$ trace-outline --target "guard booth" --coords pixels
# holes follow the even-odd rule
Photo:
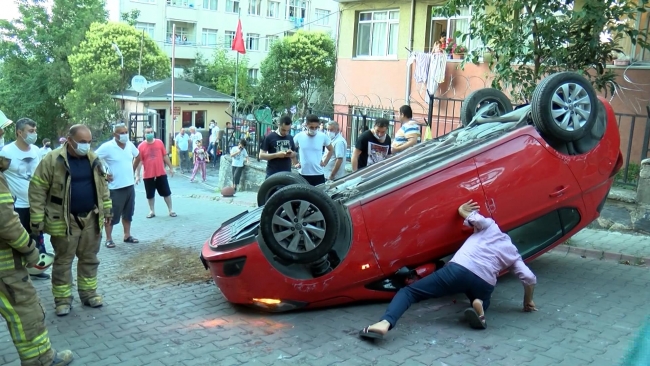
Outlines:
[[[130,113],[128,126],[130,139],[136,146],[144,140],[144,130],[148,127],[152,127],[157,138],[161,140],[166,145],[166,130],[164,120],[162,120],[157,112],[151,110],[146,113]]]

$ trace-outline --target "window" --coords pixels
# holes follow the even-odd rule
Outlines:
[[[212,46],[212,47],[216,46],[218,42],[218,38],[217,37],[218,31],[215,29],[210,29],[204,28],[202,31],[202,37],[201,44],[204,46]]]
[[[268,1],[267,16],[271,18],[279,18],[280,8],[280,2],[274,1]]]
[[[217,0],[203,0],[203,8],[208,10],[212,10],[216,11],[217,9],[218,4]]]
[[[569,232],[579,224],[581,218],[577,209],[571,208],[563,208],[551,212],[519,227],[509,231],[508,234],[517,248],[522,257],[525,259],[535,254],[554,243]]]
[[[223,47],[227,49],[230,49],[234,40],[236,32],[234,31],[225,31],[225,33]]]
[[[148,34],[151,39],[154,39],[154,34],[155,24],[151,23],[136,23],[135,28],[141,31],[143,30]]]
[[[472,41],[469,36],[463,44],[460,38],[456,38],[456,33],[459,32],[463,34],[469,33],[471,17],[471,7],[467,7],[459,9],[461,14],[450,18],[432,17],[430,35],[429,50],[431,50],[437,42],[441,44],[441,40],[444,36],[446,44],[448,39],[453,39],[456,44],[462,44],[470,51],[480,46],[477,40]]]
[[[193,126],[197,128],[197,129],[201,129],[205,128],[205,123],[207,111],[190,111],[182,110],[182,128],[188,128]]]
[[[268,35],[266,38],[266,50],[267,52],[270,51],[271,47],[273,44],[275,42],[279,40],[279,36],[275,35]]]
[[[306,19],[307,11],[307,1],[299,0],[287,0],[287,9],[286,18],[292,20],[295,18]]]
[[[246,37],[246,49],[252,51],[259,51],[259,48],[260,34],[248,33]]]
[[[648,16],[648,12],[638,14],[636,22],[637,26],[636,27],[640,34],[641,35],[646,34],[644,35],[649,36],[650,27],[650,17]],[[646,49],[641,46],[637,44],[638,45],[634,45],[631,53],[634,57],[636,61],[646,63],[650,63],[650,50]]]
[[[226,12],[231,13],[239,13],[240,9],[240,1],[238,0],[226,0]]]
[[[251,68],[252,69],[248,69],[248,74],[249,82],[254,83],[256,83],[258,79],[259,69]]]
[[[257,16],[261,15],[261,0],[249,0],[249,5],[248,14],[251,15],[257,15]]]
[[[199,2],[197,1],[199,0],[167,0],[167,5],[182,7],[196,8],[195,7],[195,1]],[[146,2],[156,2],[150,0]]]
[[[330,11],[322,9],[316,9],[315,12],[316,19],[315,20],[315,24],[318,25],[324,26],[328,26],[329,24]]]
[[[396,56],[397,54],[399,19],[399,11],[376,11],[372,12],[363,12],[359,13],[359,20],[357,32],[357,46],[356,57],[372,56],[379,57]]]

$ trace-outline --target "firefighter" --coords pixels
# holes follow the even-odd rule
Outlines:
[[[67,139],[61,148],[47,155],[38,166],[30,183],[29,195],[32,230],[36,232],[42,230],[50,235],[55,254],[54,263],[52,267],[52,290],[55,302],[55,312],[58,317],[70,314],[73,299],[72,290],[72,263],[76,256],[78,260],[77,275],[77,288],[81,303],[92,308],[97,308],[103,306],[103,298],[97,291],[97,271],[100,262],[97,257],[101,240],[101,231],[106,223],[110,222],[112,205],[107,184],[107,176],[100,161],[94,152],[90,151],[92,136],[90,129],[84,125],[75,125],[70,128]]]
[[[39,262],[39,251],[36,247],[36,242],[32,240],[20,222],[18,214],[14,212],[14,200],[9,190],[3,171],[7,169],[10,161],[0,157],[0,221],[1,225],[0,236],[0,312],[6,321],[13,342],[18,352],[22,366],[33,366],[68,365],[73,359],[72,351],[67,350],[57,353],[51,346],[45,323],[45,313],[25,266],[33,266]]]

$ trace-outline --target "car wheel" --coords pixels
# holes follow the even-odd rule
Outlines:
[[[548,76],[536,87],[531,100],[531,114],[534,125],[541,133],[565,142],[575,141],[583,137],[593,126],[596,121],[598,100],[595,91],[589,82],[582,76],[573,72],[562,72]]]
[[[467,126],[473,119],[479,110],[487,105],[494,102],[495,106],[489,112],[483,115],[483,117],[498,117],[513,111],[512,103],[506,95],[498,89],[490,88],[484,88],[472,92],[462,103],[460,115],[461,122],[463,126]]]
[[[264,241],[272,253],[281,259],[294,263],[305,264],[312,263],[327,255],[334,245],[339,229],[339,219],[334,201],[322,190],[308,185],[292,185],[282,188],[270,197],[262,210],[260,232]]]
[[[259,207],[265,205],[269,198],[279,190],[287,186],[296,184],[309,185],[306,179],[299,175],[293,172],[279,172],[268,177],[261,185],[257,194],[257,202]]]

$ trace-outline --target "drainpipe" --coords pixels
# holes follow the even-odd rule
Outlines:
[[[415,10],[416,0],[412,0],[411,3],[410,21],[409,40],[409,44],[408,49],[413,51],[414,41],[414,28]],[[405,98],[406,104],[410,106],[410,96],[412,73],[412,69],[409,65],[407,68]]]

